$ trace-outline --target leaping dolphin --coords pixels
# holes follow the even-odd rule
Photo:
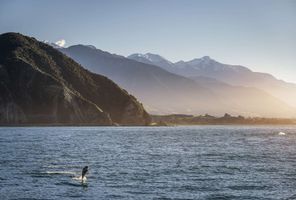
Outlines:
[[[81,179],[83,180],[85,176],[88,171],[88,166],[85,166],[82,170],[82,175]]]

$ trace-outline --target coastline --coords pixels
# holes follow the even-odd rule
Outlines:
[[[210,123],[190,124],[183,124],[179,123],[181,124],[173,124],[159,125],[155,124],[151,125],[107,125],[87,124],[0,124],[0,128],[7,127],[171,127],[190,126],[269,126],[296,126],[296,123]]]

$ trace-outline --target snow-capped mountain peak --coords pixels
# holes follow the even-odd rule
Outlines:
[[[128,57],[128,58],[133,59],[146,59],[153,63],[156,62],[166,62],[171,63],[171,62],[159,55],[150,53],[143,54],[139,53],[134,53],[136,54],[133,54],[129,56]]]
[[[148,53],[144,54],[136,53],[126,57],[128,58],[140,62],[153,65],[160,66],[165,67],[163,68],[170,67],[174,64],[161,56],[156,54]]]

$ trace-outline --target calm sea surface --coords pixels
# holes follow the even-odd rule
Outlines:
[[[134,199],[138,200],[143,199],[296,199],[296,126],[184,126],[182,127],[52,127],[0,128],[0,199]],[[86,182],[82,183],[77,178],[86,164],[90,167]],[[282,131],[287,135],[278,135]]]

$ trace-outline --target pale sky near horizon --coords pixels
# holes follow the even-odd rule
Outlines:
[[[280,79],[296,83],[296,0],[183,0],[123,0],[99,0],[95,1],[61,0],[0,0],[0,33],[11,32],[16,32],[35,37],[40,40],[47,40],[53,42],[60,41],[60,45],[64,45],[62,40],[66,41],[66,46],[77,44],[91,44],[100,49],[125,56],[135,53],[145,53],[149,52],[159,54],[174,62],[180,60],[189,60],[207,55],[223,63],[243,65],[255,71],[270,73]]]

